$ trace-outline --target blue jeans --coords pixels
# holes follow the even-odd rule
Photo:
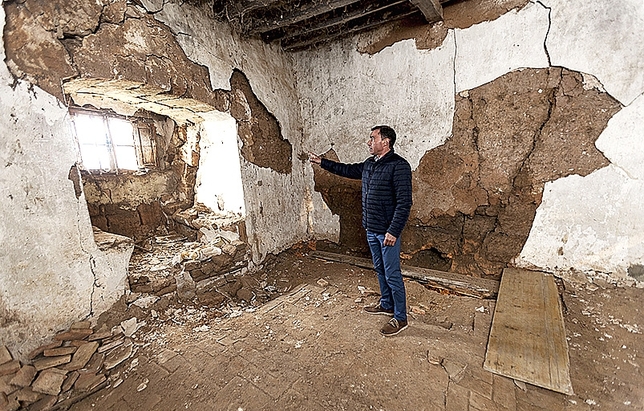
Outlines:
[[[406,295],[402,275],[400,268],[400,238],[398,238],[393,246],[383,246],[385,234],[379,234],[367,231],[367,239],[371,251],[374,268],[377,273],[379,282],[381,295],[380,304],[383,309],[389,310],[393,308],[394,312],[394,318],[400,321],[407,321],[406,306]]]

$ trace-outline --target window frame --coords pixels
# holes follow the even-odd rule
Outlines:
[[[93,174],[142,174],[154,169],[158,169],[156,128],[152,119],[139,116],[128,116],[120,115],[111,111],[89,109],[87,108],[70,107],[69,112],[72,125],[72,131],[78,150],[80,159],[78,163],[81,170]],[[78,131],[75,119],[76,115],[86,115],[101,118],[105,135],[105,144],[95,146],[104,148],[109,159],[109,168],[89,168],[84,164],[81,140],[78,135]],[[112,135],[112,129],[109,124],[109,119],[117,119],[127,121],[132,126],[132,145],[116,144]],[[118,168],[117,147],[133,147],[138,169]],[[142,130],[147,130],[147,136],[143,136]]]

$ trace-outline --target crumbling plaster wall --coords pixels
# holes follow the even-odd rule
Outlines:
[[[397,35],[374,32],[296,55],[298,86],[303,104],[304,146],[318,153],[328,152],[346,162],[363,161],[368,155],[365,143],[371,125],[390,123],[400,134],[395,149],[411,162],[414,175],[414,206],[410,223],[403,236],[403,250],[412,261],[426,251],[437,255],[435,267],[477,275],[498,275],[504,266],[515,265],[546,270],[565,276],[579,270],[591,276],[600,271],[621,279],[642,274],[643,252],[638,246],[644,224],[644,210],[636,199],[641,190],[638,153],[642,151],[642,99],[644,71],[644,8],[637,0],[600,5],[562,1],[529,2],[488,21],[459,25],[453,18],[421,35],[383,47],[383,38]],[[322,199],[334,188],[310,171],[311,187],[311,231],[336,241],[341,233],[339,214]],[[358,204],[349,194],[345,214],[349,216]]]
[[[268,253],[276,253],[297,241],[307,238],[308,214],[304,188],[304,163],[300,160],[302,131],[295,77],[291,59],[275,46],[268,46],[257,40],[241,40],[228,25],[213,21],[208,12],[176,2],[166,2],[154,17],[170,27],[188,58],[208,68],[212,87],[221,90],[231,90],[231,75],[236,68],[244,73],[256,97],[279,122],[282,136],[292,145],[292,169],[287,173],[277,171],[271,168],[258,166],[244,157],[240,157],[246,214],[246,225],[255,263],[261,262]]]
[[[267,46],[258,40],[244,41],[233,34],[227,26],[215,22],[210,18],[207,4],[200,8],[177,2],[144,2],[155,9],[149,12],[120,0],[104,0],[77,7],[67,2],[58,6],[36,2],[3,2],[2,21],[9,6],[15,14],[11,27],[11,56],[2,65],[2,111],[11,115],[3,116],[1,157],[2,201],[3,219],[0,232],[4,246],[0,256],[2,267],[8,273],[0,278],[1,338],[17,356],[23,355],[43,338],[79,319],[105,310],[123,291],[128,262],[100,252],[94,242],[84,194],[80,191],[78,198],[68,174],[78,157],[64,103],[61,81],[70,77],[111,78],[138,87],[147,83],[153,91],[159,89],[209,104],[224,112],[231,111],[236,99],[230,94],[230,80],[235,68],[242,70],[258,100],[251,109],[257,109],[263,104],[278,125],[283,141],[292,144],[291,167],[277,171],[241,158],[247,216],[246,227],[255,262],[259,263],[269,252],[277,252],[307,237],[307,211],[303,199],[303,163],[297,155],[301,150],[300,112],[289,58],[277,47]],[[198,158],[198,139],[192,138],[193,146],[186,155]],[[114,281],[121,287],[120,292],[109,294],[102,288],[116,288]],[[3,44],[7,43],[6,28],[3,32]],[[199,130],[196,124],[187,130]]]
[[[0,252],[0,339],[20,359],[43,339],[80,318],[105,310],[123,294],[126,286],[126,265],[133,248],[131,243],[125,242],[119,255],[100,251],[94,241],[85,199],[81,191],[77,196],[69,170],[77,161],[77,152],[70,132],[67,110],[56,98],[26,82],[14,80],[4,63],[4,42],[0,47],[0,109],[0,170],[0,241],[2,245]],[[0,7],[0,25],[4,26],[6,12]]]

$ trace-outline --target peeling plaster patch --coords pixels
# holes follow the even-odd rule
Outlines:
[[[238,135],[242,142],[241,153],[246,160],[261,167],[270,168],[282,174],[290,174],[292,167],[292,146],[289,141],[283,138],[281,134],[281,127],[275,116],[271,114],[253,92],[247,78],[242,72],[235,70],[230,78],[231,90],[231,115],[238,121]]]
[[[539,267],[566,276],[568,271],[572,269],[588,272],[598,272],[611,273],[617,277],[626,277],[630,265],[644,262],[644,250],[641,246],[644,242],[644,209],[636,205],[644,195],[644,185],[641,180],[631,180],[612,165],[584,177],[578,176],[571,176],[546,184],[542,203],[537,212],[532,229],[527,241],[515,263],[523,267]]]
[[[53,95],[61,96],[60,79],[75,76],[77,73],[66,50],[57,38],[55,32],[49,32],[43,28],[25,6],[15,2],[3,3],[7,16],[7,23],[4,29],[4,42],[6,49],[6,57],[13,74],[19,78],[25,77],[32,83],[38,85],[43,89]]]
[[[216,104],[216,99],[211,89],[207,68],[190,62],[172,34],[165,26],[146,14],[137,12],[137,8],[129,8],[128,18],[121,24],[108,23],[107,18],[99,22],[103,8],[98,2],[95,8],[84,8],[87,3],[79,0],[70,2],[49,2],[45,10],[40,10],[40,2],[28,0],[23,3],[8,3],[4,6],[8,14],[4,38],[7,46],[7,56],[15,76],[23,77],[63,100],[61,86],[63,80],[79,76],[92,78],[128,80],[146,84],[185,98],[192,98],[208,104]],[[74,37],[58,35],[61,26],[63,33],[68,33]],[[64,24],[55,17],[64,13]]]
[[[403,245],[407,244],[406,252],[434,247],[443,255],[453,258],[452,270],[465,273],[495,274],[519,253],[528,235],[545,182],[575,173],[586,175],[608,163],[592,144],[610,118],[621,106],[609,96],[594,89],[584,90],[581,75],[561,69],[526,69],[507,74],[485,85],[457,96],[457,108],[454,121],[454,136],[444,145],[428,152],[414,174],[415,200],[411,215],[413,220],[403,239]]]
[[[589,2],[585,0],[541,0],[552,9],[552,25],[547,41],[547,47],[553,64],[586,73],[591,73],[599,79],[607,91],[624,105],[628,105],[638,96],[644,92],[644,31],[644,3],[640,0],[624,0],[617,3],[609,2]]]
[[[441,21],[434,24],[428,24],[424,19],[420,21],[408,21],[410,20],[397,21],[358,35],[357,46],[356,48],[358,52],[373,55],[394,44],[403,40],[414,39],[418,49],[434,49],[440,46],[448,35],[448,29]]]
[[[360,180],[356,180],[340,177],[325,171],[317,165],[313,167],[315,185],[314,190],[320,193],[325,203],[329,208],[333,214],[339,216],[340,231],[338,240],[341,245],[350,249],[362,252],[368,252],[365,232],[362,228],[361,185]],[[333,149],[322,156],[330,160],[338,161],[337,155]]]
[[[456,81],[456,92],[475,88],[513,70],[528,67],[534,68],[549,67],[549,62],[543,46],[549,26],[549,12],[541,5],[531,3],[519,11],[512,11],[492,22],[484,22],[464,30],[456,29],[456,36],[457,52],[455,65]]]
[[[359,35],[357,51],[363,53],[374,54],[381,51],[385,48],[403,40],[414,39],[419,50],[436,48],[440,46],[448,35],[449,29],[457,28],[464,29],[485,21],[493,21],[512,10],[519,10],[529,3],[529,0],[466,0],[444,5],[443,10],[444,17],[442,21],[430,24],[423,19],[408,19],[397,21]]]
[[[457,28],[464,29],[485,21],[493,21],[512,10],[519,10],[529,3],[529,0],[465,0],[446,5],[444,8],[444,23],[449,28]]]
[[[68,179],[73,182],[74,189],[76,196],[78,200],[82,194],[82,189],[81,182],[80,173],[76,164],[70,168]]]
[[[631,178],[637,180],[644,181],[644,146],[643,142],[644,132],[644,94],[632,102],[629,106],[624,108],[610,120],[607,127],[596,142],[596,145],[613,164],[618,167]]]

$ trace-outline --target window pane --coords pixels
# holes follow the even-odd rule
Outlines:
[[[109,170],[110,166],[109,155],[106,145],[99,146],[95,145],[80,144],[82,162],[85,169],[90,170],[98,170],[100,169]]]
[[[126,120],[115,118],[108,118],[108,123],[112,140],[115,145],[123,145],[132,146],[134,142],[133,139],[133,128],[130,122]]]
[[[74,116],[74,122],[76,129],[78,139],[80,144],[93,144],[106,145],[106,139],[104,123],[102,117],[91,115],[78,114]]]
[[[137,170],[138,168],[136,155],[135,150],[133,146],[115,146],[114,149],[117,161],[117,165],[119,169]]]

